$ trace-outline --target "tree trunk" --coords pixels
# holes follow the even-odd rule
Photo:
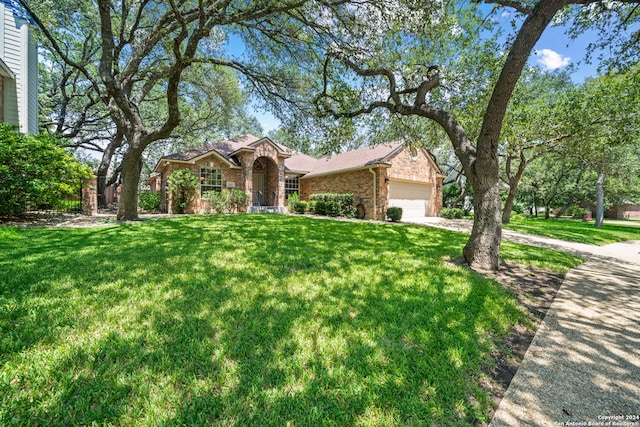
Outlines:
[[[461,183],[461,191],[460,195],[456,197],[456,198],[452,203],[451,208],[457,208],[461,201],[462,202],[463,202],[466,196],[466,187],[465,185]],[[464,209],[464,205],[463,203],[463,207]]]
[[[515,199],[517,186],[517,183],[511,182],[509,186],[509,191],[507,197],[505,201],[504,209],[502,215],[502,224],[509,224],[510,220],[510,216],[513,208],[513,204]]]
[[[596,184],[596,214],[595,227],[598,228],[602,227],[603,223],[604,213],[604,184],[605,176],[603,172],[599,172]]]
[[[574,203],[574,198],[572,197],[570,197],[568,202],[560,209],[557,211],[554,217],[556,219],[560,218]]]
[[[545,201],[545,220],[548,220],[550,217],[550,201]]]
[[[122,145],[123,139],[120,132],[118,133],[105,148],[100,164],[97,170],[97,186],[98,208],[107,208],[108,204],[106,200],[105,195],[107,184],[107,174],[113,158],[115,151]]]
[[[504,210],[502,216],[502,223],[507,225],[510,221],[510,217],[513,207],[518,185],[521,179],[528,162],[522,149],[519,154],[519,163],[515,175],[511,175],[511,156],[508,157],[505,166],[507,178],[508,178],[509,190],[505,203]]]
[[[118,220],[134,220],[138,218],[138,186],[142,170],[141,153],[130,149],[124,154],[122,164],[122,183],[118,208],[117,217]]]
[[[465,167],[467,178],[473,177],[471,181],[474,192],[474,223],[472,234],[463,251],[464,257],[471,267],[486,270],[497,270],[499,265],[501,230],[501,203],[499,193],[499,170],[498,151],[500,135],[504,118],[511,95],[533,48],[544,30],[558,10],[566,4],[566,0],[544,0],[537,3],[522,25],[512,45],[483,116],[482,124],[476,145],[477,160],[473,163],[458,156]],[[469,165],[472,169],[469,175]]]
[[[473,203],[474,207],[474,222],[471,235],[463,250],[464,258],[471,267],[478,270],[493,271],[497,270],[499,265],[499,259],[501,235],[500,201],[498,180],[497,179],[485,186],[473,185],[474,193]]]

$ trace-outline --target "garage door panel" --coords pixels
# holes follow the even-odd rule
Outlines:
[[[425,200],[417,200],[395,199],[390,199],[389,203],[389,207],[399,207],[403,209],[403,218],[416,217],[421,217],[426,216],[427,208],[427,204]]]
[[[389,207],[401,207],[403,210],[403,218],[416,217],[423,217],[428,215],[431,193],[431,184],[397,181],[391,180],[389,184]]]

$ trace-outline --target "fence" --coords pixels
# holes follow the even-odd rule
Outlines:
[[[58,213],[83,213],[83,179],[78,184],[78,190],[74,193],[66,196],[50,204],[43,204],[35,206],[30,206],[27,210],[27,212],[36,213],[43,213],[47,214]]]

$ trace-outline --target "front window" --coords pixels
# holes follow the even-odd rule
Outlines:
[[[208,191],[222,191],[222,169],[202,168],[200,170],[201,195]]]
[[[285,182],[285,193],[287,200],[291,194],[298,193],[299,196],[299,177],[297,176],[292,176],[290,177],[286,177]]]

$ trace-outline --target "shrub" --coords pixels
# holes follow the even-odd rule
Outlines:
[[[139,193],[139,206],[142,210],[146,211],[155,212],[159,211],[160,208],[161,196],[159,192],[148,191],[144,191]]]
[[[247,197],[246,193],[237,189],[224,189],[221,191],[206,191],[201,197],[209,202],[209,209],[214,212],[220,214],[238,212],[246,205]]]
[[[304,214],[308,207],[308,203],[304,201],[298,201],[294,203],[293,206],[294,211],[300,214]]]
[[[327,213],[327,202],[320,200],[319,200],[315,202],[315,206],[314,213],[318,215],[326,215]]]
[[[171,204],[173,212],[180,214],[185,213],[195,197],[198,191],[199,183],[198,178],[188,169],[180,169],[172,172],[168,179],[168,189],[171,195]]]
[[[308,211],[312,213],[316,213],[316,203],[315,201],[311,201],[309,202],[308,203]]]
[[[340,216],[342,213],[342,208],[340,203],[335,201],[331,201],[326,203],[326,213],[328,216],[335,217]]]
[[[29,209],[45,206],[53,206],[60,205],[65,197],[79,193],[82,179],[91,177],[91,171],[89,167],[80,163],[70,154],[58,145],[58,140],[53,135],[45,134],[27,136],[19,132],[15,126],[0,123],[0,215],[12,216],[23,213]]]
[[[462,219],[465,213],[464,210],[457,208],[443,208],[441,212],[441,216],[444,218],[451,219]]]
[[[299,196],[297,192],[293,192],[295,193],[289,195],[287,198],[287,205],[289,212],[293,212],[292,213],[297,211],[295,207],[296,203],[298,203],[300,200]]]
[[[344,212],[345,217],[350,218],[355,218],[357,213],[357,210],[355,206],[350,206],[346,208]]]
[[[403,210],[399,207],[389,207],[387,210],[387,214],[386,214],[389,219],[394,222],[399,222],[402,217]]]
[[[336,216],[345,215],[343,216],[355,215],[353,207],[354,206],[355,198],[352,193],[322,193],[318,194],[314,194],[310,195],[310,201],[318,203],[322,202],[326,204],[331,203],[338,203],[340,213]],[[320,212],[318,212],[318,207],[316,204],[315,214],[324,215],[328,214],[326,211],[326,205],[320,205]]]
[[[572,218],[582,219],[585,212],[585,209],[581,207],[578,205],[573,205],[568,209],[568,213]]]

